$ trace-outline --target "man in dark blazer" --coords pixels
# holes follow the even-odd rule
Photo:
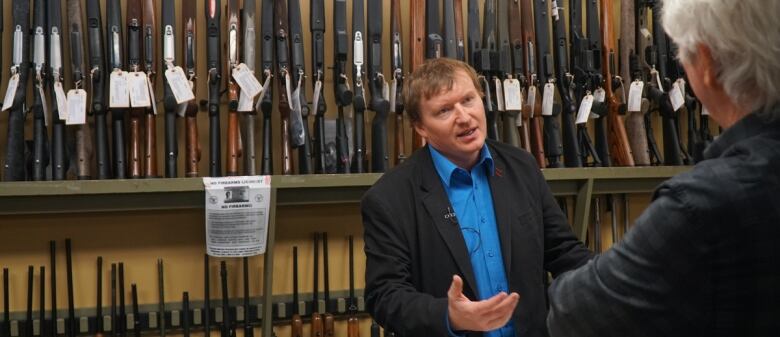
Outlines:
[[[406,162],[387,173],[365,194],[362,203],[366,257],[366,298],[368,310],[379,324],[401,336],[547,336],[545,321],[547,313],[545,282],[549,271],[555,276],[584,264],[592,255],[572,232],[532,156],[518,148],[485,139],[486,123],[481,90],[474,70],[463,62],[447,59],[429,60],[410,76],[404,93],[406,109],[417,132],[427,139],[428,145],[414,153]]]

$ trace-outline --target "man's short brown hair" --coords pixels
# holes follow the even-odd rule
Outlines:
[[[445,58],[428,59],[407,78],[407,84],[404,88],[403,96],[404,98],[404,105],[411,122],[416,123],[420,121],[420,114],[419,107],[422,100],[426,100],[444,91],[451,90],[456,77],[460,70],[469,76],[480,95],[483,95],[476,71],[466,63],[457,60]]]

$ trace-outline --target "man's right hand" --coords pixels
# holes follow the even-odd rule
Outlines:
[[[448,307],[449,323],[452,330],[459,331],[490,331],[503,327],[511,318],[513,312],[520,298],[519,294],[515,293],[508,294],[504,292],[501,292],[488,299],[480,301],[471,301],[462,293],[463,285],[462,279],[458,275],[453,275],[453,280],[448,291]]]

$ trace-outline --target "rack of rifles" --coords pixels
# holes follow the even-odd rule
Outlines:
[[[347,0],[332,0],[332,30],[326,31],[325,0],[310,0],[310,46],[304,45],[300,0],[261,0],[256,18],[256,0],[203,0],[206,26],[196,30],[196,6],[180,5],[181,13],[175,13],[174,0],[128,0],[123,15],[119,0],[86,0],[86,26],[82,22],[81,0],[12,0],[11,62],[3,108],[8,114],[2,176],[5,181],[37,180],[150,178],[159,176],[156,130],[158,110],[164,117],[164,177],[176,177],[182,160],[186,177],[200,176],[383,172],[406,158],[402,90],[404,77],[428,58],[447,57],[466,61],[480,73],[489,137],[532,152],[540,168],[600,166],[681,165],[694,163],[711,138],[707,114],[695,98],[675,57],[675,47],[659,25],[660,0],[621,0],[619,44],[614,37],[612,0],[468,0],[464,21],[463,0],[410,0],[410,66],[404,67],[401,0],[390,0],[390,41],[382,41],[386,3],[381,0],[352,0],[352,35],[347,28]],[[197,117],[201,107],[208,112],[208,172],[201,172]],[[196,50],[205,41],[207,94],[196,92]],[[325,33],[333,34],[333,65],[325,65]],[[185,158],[179,158],[178,119],[184,118]],[[331,93],[336,104],[335,121],[324,118],[329,111],[324,98]],[[663,136],[660,150],[652,127],[659,113]],[[383,74],[383,45],[389,44],[390,74]],[[69,51],[70,78],[64,82],[63,49]],[[162,107],[158,109],[154,88],[159,78],[163,86]],[[225,140],[221,134],[225,91],[228,111]],[[370,148],[366,138],[366,110],[372,111]],[[687,116],[687,145],[681,141],[681,115]],[[32,135],[25,134],[28,112],[32,112]],[[28,78],[32,78],[32,106],[27,105]],[[413,132],[413,150],[425,143]],[[176,17],[181,18],[182,34],[176,36]],[[387,131],[390,115],[395,116],[392,135]],[[62,24],[62,3],[66,3],[67,24]],[[564,6],[569,13],[568,35],[564,21]],[[273,140],[272,131],[278,127],[281,139]],[[348,69],[350,41],[352,46],[351,73]],[[63,34],[69,34],[69,46],[63,46]],[[104,25],[100,4],[107,5]],[[311,69],[305,63],[306,52],[310,53]],[[390,151],[387,139],[392,136],[394,149]],[[274,113],[282,123],[271,124]],[[274,162],[281,163],[281,170],[274,171]],[[312,99],[305,97],[310,84]],[[254,145],[262,144],[259,156]],[[255,138],[255,127],[263,133]],[[162,14],[155,12],[160,1]]]
[[[11,298],[23,294],[18,291],[10,292],[12,276],[8,268],[3,268],[3,315],[0,324],[0,337],[66,336],[71,337],[81,335],[125,337],[130,333],[140,337],[142,332],[153,332],[163,337],[169,332],[181,333],[186,337],[193,331],[203,331],[208,337],[212,330],[219,330],[221,337],[236,337],[236,329],[242,329],[245,337],[254,337],[254,330],[262,325],[263,307],[259,297],[255,298],[250,297],[249,258],[242,257],[243,295],[241,299],[230,299],[228,293],[228,281],[228,266],[224,260],[220,262],[219,273],[220,300],[218,305],[212,305],[210,292],[212,268],[208,254],[204,256],[203,302],[190,303],[190,294],[187,290],[182,293],[181,302],[166,307],[164,288],[165,281],[162,259],[157,260],[157,287],[158,301],[156,306],[147,305],[141,311],[138,298],[139,285],[131,283],[129,295],[131,303],[126,303],[125,268],[122,262],[110,263],[110,309],[108,313],[103,312],[103,257],[97,257],[96,305],[93,309],[83,305],[78,314],[75,310],[72,253],[72,244],[70,238],[65,240],[67,292],[67,312],[64,317],[58,317],[58,310],[46,310],[46,267],[41,265],[38,278],[39,294],[34,296],[34,266],[29,266],[27,272],[26,312],[11,314]],[[312,336],[335,336],[335,320],[347,320],[348,337],[358,337],[358,315],[365,316],[362,307],[362,298],[355,295],[353,237],[348,236],[349,258],[349,295],[331,299],[329,284],[327,233],[315,233],[313,243],[313,291],[303,300],[299,300],[298,287],[298,264],[297,247],[293,247],[293,293],[291,302],[279,301],[271,308],[273,324],[290,324],[292,336],[301,336],[304,319],[311,324]],[[56,241],[50,241],[50,253],[49,280],[51,308],[57,308]],[[321,262],[323,267],[323,293],[319,288],[319,266]],[[35,315],[33,311],[33,299],[37,296],[40,301]],[[322,262],[320,260],[320,242],[322,246]],[[76,287],[78,292],[88,287]]]

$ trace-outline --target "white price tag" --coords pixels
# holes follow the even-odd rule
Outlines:
[[[110,74],[109,91],[109,108],[130,108],[129,91],[126,73],[120,70],[115,70]]]
[[[13,105],[13,101],[14,101],[19,82],[19,74],[14,74],[10,79],[8,83],[7,90],[4,98],[2,110],[4,111],[10,109]]]
[[[262,91],[262,86],[253,73],[245,64],[241,63],[232,70],[232,76],[241,89],[242,92],[246,92],[246,95],[253,98]]]
[[[69,125],[82,125],[86,123],[86,110],[87,94],[85,90],[81,89],[74,89],[67,92],[67,106],[68,114],[66,124]]]
[[[190,87],[189,83],[183,70],[181,67],[175,66],[177,67],[168,68],[165,72],[165,76],[173,94],[178,105],[189,101],[195,99],[195,96]]]
[[[515,79],[506,79],[503,84],[504,90],[505,106],[507,111],[522,111],[522,92],[519,80]],[[522,118],[518,118],[519,121]]]
[[[701,115],[705,116],[709,116],[710,114],[708,108],[706,106],[702,105],[701,110]]]
[[[604,89],[602,88],[597,88],[594,92],[593,94],[594,98],[594,102],[597,102],[601,103],[605,102],[606,97],[606,93]]]
[[[582,99],[576,119],[575,124],[582,124],[586,123],[590,114],[594,99],[594,95],[588,94]]]
[[[656,79],[658,87],[658,89],[662,91],[664,90],[662,82],[660,77],[660,73],[656,70],[654,69],[652,70],[651,71],[651,76],[654,76]]]
[[[247,96],[246,92],[242,90],[240,90],[239,95],[239,99],[237,111],[242,112],[253,112],[254,106],[252,97]]]
[[[132,72],[128,74],[127,79],[130,97],[130,106],[136,108],[147,108],[151,106],[151,99],[146,74],[142,72]]]
[[[495,77],[494,81],[495,85],[497,110],[500,111],[506,111],[503,86],[501,80]]]
[[[627,108],[628,112],[637,112],[641,111],[642,91],[643,93],[644,82],[637,80],[631,83],[629,92]]]
[[[542,109],[542,116],[553,116],[553,107],[554,91],[555,89],[553,83],[546,83],[543,90]]]
[[[534,117],[535,109],[535,104],[537,93],[537,87],[535,86],[530,86],[527,93],[527,97],[526,101],[527,103],[528,109],[530,112],[530,117],[532,118]]]
[[[680,88],[683,95],[683,97],[685,97],[687,93],[686,90],[686,82],[684,78],[678,78],[676,81],[676,82]]]
[[[272,78],[273,76],[271,75],[266,76],[266,77],[262,87],[262,89],[257,99],[257,104],[256,109],[260,111],[259,106],[264,98],[265,95],[268,91],[269,86],[270,88]]]
[[[675,111],[679,110],[684,104],[684,98],[680,87],[676,81],[672,86],[672,88],[669,93],[669,98],[670,98],[673,109]]]
[[[319,113],[318,108],[319,99],[321,94],[322,88],[322,82],[318,80],[315,84],[312,103],[312,113],[316,115]],[[394,102],[395,94],[395,86],[393,86],[393,90],[391,90],[390,103],[390,108],[393,113],[395,108]]]
[[[57,105],[59,118],[63,121],[68,121],[68,113],[67,98],[63,88],[61,82],[57,81],[54,85],[55,97]]]

